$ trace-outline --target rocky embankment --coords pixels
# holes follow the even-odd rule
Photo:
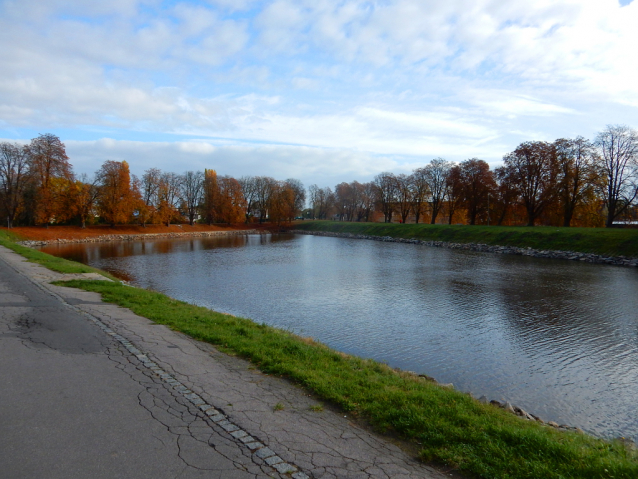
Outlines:
[[[623,256],[613,257],[587,253],[568,251],[538,250],[529,247],[525,248],[510,246],[503,246],[474,243],[456,243],[403,238],[396,238],[388,236],[378,236],[347,233],[315,231],[297,230],[290,230],[291,233],[358,239],[363,239],[388,242],[393,242],[424,245],[428,246],[462,250],[467,250],[503,254],[509,254],[527,256],[542,258],[559,259],[625,266],[638,267],[638,258],[630,258]]]
[[[580,428],[557,423],[553,421],[546,421],[537,416],[526,411],[519,407],[513,405],[506,401],[502,402],[497,400],[490,400],[485,396],[481,396],[478,400],[479,402],[501,408],[510,413],[516,415],[525,420],[537,422],[560,430],[584,433],[584,431]],[[406,371],[402,373],[418,377],[429,382],[437,384],[442,387],[453,389],[454,387],[453,383],[446,384],[440,383],[430,376],[422,374],[418,374],[412,371]],[[401,373],[403,371],[397,370]]]
[[[154,239],[191,238],[202,237],[225,236],[233,236],[253,234],[264,234],[269,232],[252,229],[250,230],[238,230],[195,232],[182,232],[184,233],[175,232],[144,234],[119,234],[103,235],[91,237],[66,239],[62,238],[52,240],[38,241],[25,241],[18,243],[24,246],[31,247],[38,247],[53,244],[63,244],[86,243],[124,241],[134,241]]]

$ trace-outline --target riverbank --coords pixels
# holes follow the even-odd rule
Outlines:
[[[48,240],[28,240],[19,242],[22,246],[35,247],[44,246],[52,244],[73,244],[102,242],[125,241],[137,241],[159,239],[200,238],[205,237],[232,236],[240,236],[252,234],[265,234],[269,231],[253,229],[243,229],[240,230],[202,231],[188,232],[171,232],[138,234],[114,234],[93,236],[82,238],[60,238]]]
[[[92,225],[82,229],[78,226],[16,227],[9,230],[0,227],[0,230],[19,238],[28,246],[41,246],[49,244],[58,244],[121,241],[133,241],[152,238],[176,238],[185,236],[200,237],[223,235],[257,234],[268,232],[269,225],[255,224],[248,225],[244,224],[224,225],[206,225],[196,224],[192,226],[186,224],[182,225],[174,224],[169,226],[163,225],[118,225],[113,227],[106,225]]]
[[[481,403],[467,395],[442,386],[410,373],[393,370],[384,364],[345,355],[311,340],[244,319],[218,313],[178,301],[161,294],[104,281],[80,281],[72,283],[76,287],[101,293],[103,299],[127,308],[154,321],[215,345],[220,349],[249,359],[263,372],[284,376],[312,392],[319,398],[342,409],[349,416],[369,424],[377,430],[409,442],[423,460],[431,460],[448,464],[477,477],[507,478],[526,477],[636,477],[638,473],[638,459],[635,452],[619,441],[605,442],[579,433],[558,431],[537,421],[517,417],[497,407]],[[36,251],[44,260],[48,255]]]
[[[638,266],[638,229],[570,228],[542,227],[509,227],[454,225],[450,226],[444,225],[365,223],[357,223],[326,221],[306,221],[294,223],[292,232],[330,236],[421,244],[431,246],[506,254],[511,254],[630,266]]]

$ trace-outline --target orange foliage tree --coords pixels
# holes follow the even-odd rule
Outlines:
[[[72,208],[76,217],[80,220],[82,228],[86,228],[87,220],[94,214],[99,194],[99,189],[95,180],[91,181],[85,174],[79,180],[75,181],[71,188]]]
[[[219,200],[218,196],[219,192],[216,170],[209,169],[205,169],[204,173],[203,188],[202,216],[207,224],[210,225],[215,221],[216,205]]]
[[[120,162],[114,161],[106,161],[97,173],[99,188],[98,211],[103,220],[113,226],[119,223],[127,223],[131,217],[140,200],[139,192],[132,187],[128,163],[125,161]]]
[[[36,224],[47,224],[64,216],[66,211],[62,194],[66,191],[61,184],[70,185],[73,176],[70,163],[63,144],[57,136],[50,134],[43,134],[32,140],[27,148],[29,159],[29,170],[35,189],[35,206],[34,217]]]
[[[220,177],[218,183],[219,192],[218,195],[218,201],[216,209],[216,215],[217,221],[223,222],[228,224],[241,222],[245,219],[246,203],[240,183],[235,178],[229,177]]]

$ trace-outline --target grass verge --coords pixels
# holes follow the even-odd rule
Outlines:
[[[604,441],[576,433],[560,431],[521,419],[492,406],[482,404],[463,393],[447,389],[410,374],[394,370],[384,364],[339,353],[313,340],[246,319],[224,314],[176,300],[159,293],[132,287],[116,282],[75,280],[58,283],[63,285],[100,293],[104,300],[130,309],[140,315],[250,360],[264,372],[284,376],[307,388],[321,398],[368,422],[379,432],[396,434],[418,446],[421,459],[450,465],[473,477],[512,479],[521,478],[638,478],[638,454],[619,441]],[[0,243],[42,265],[62,273],[96,271],[83,265],[51,256],[13,243],[17,239],[0,230]]]
[[[557,227],[537,227],[491,226],[408,224],[364,223],[324,221],[304,221],[295,223],[294,228],[302,230],[346,233],[451,242],[456,243],[479,243],[491,245],[526,247],[541,250],[560,250],[614,256],[638,257],[638,229],[575,228]]]
[[[379,432],[396,434],[418,445],[421,459],[451,465],[470,475],[483,478],[638,478],[638,456],[619,442],[607,442],[580,434],[560,431],[521,419],[493,406],[482,404],[463,393],[447,389],[410,374],[399,372],[382,363],[345,355],[312,340],[245,319],[224,314],[176,300],[159,293],[111,282],[76,280],[59,284],[100,293],[104,300],[131,309],[135,313],[250,360],[264,372],[284,376],[307,388],[321,398],[368,422]]]
[[[21,237],[5,229],[0,229],[0,245],[12,250],[21,255],[31,262],[39,264],[46,267],[51,270],[65,274],[86,273],[98,273],[110,279],[117,280],[113,276],[101,270],[76,262],[67,260],[50,255],[31,248],[16,244],[16,241],[22,241]]]

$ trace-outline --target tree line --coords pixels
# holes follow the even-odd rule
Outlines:
[[[612,124],[599,133],[593,141],[580,137],[549,142],[531,141],[522,143],[503,158],[503,165],[493,170],[482,159],[472,158],[456,164],[439,157],[409,174],[380,173],[370,183],[342,182],[334,188],[311,185],[308,189],[309,206],[306,210],[306,189],[296,178],[282,181],[266,176],[246,176],[238,179],[217,174],[215,170],[189,171],[179,174],[150,168],[139,178],[130,174],[128,162],[105,161],[93,177],[74,175],[64,145],[56,135],[42,134],[26,145],[0,142],[0,213],[9,225],[87,224],[99,221],[111,225],[134,222],[142,225],[175,222],[235,223],[267,220],[278,223],[292,220],[303,211],[304,217],[350,221],[384,221],[513,225],[610,226],[619,219],[636,221],[638,193],[638,132],[626,126]]]
[[[291,220],[305,207],[305,190],[301,182],[295,179],[279,181],[269,177],[252,176],[239,179],[218,175],[215,170],[187,171],[182,174],[163,172],[157,168],[150,168],[139,178],[131,174],[127,161],[105,161],[92,178],[85,175],[75,177],[64,145],[56,135],[42,134],[26,145],[4,142],[0,143],[0,216],[6,219],[8,227],[19,225],[79,224],[83,227],[97,221],[112,225],[134,222],[145,226],[150,223],[187,222],[192,225],[197,221],[208,223],[234,223],[266,220],[278,223]]]
[[[309,187],[310,216],[322,219],[330,218],[345,221],[366,221],[375,220],[410,222],[485,224],[510,225],[515,224],[569,226],[610,226],[620,219],[637,221],[636,201],[638,197],[638,132],[626,126],[612,125],[600,132],[592,142],[582,137],[556,140],[552,143],[537,141],[524,142],[503,157],[503,166],[491,170],[485,161],[475,158],[468,159],[457,164],[438,158],[408,175],[382,172],[370,183],[340,183],[334,190],[313,185]]]

